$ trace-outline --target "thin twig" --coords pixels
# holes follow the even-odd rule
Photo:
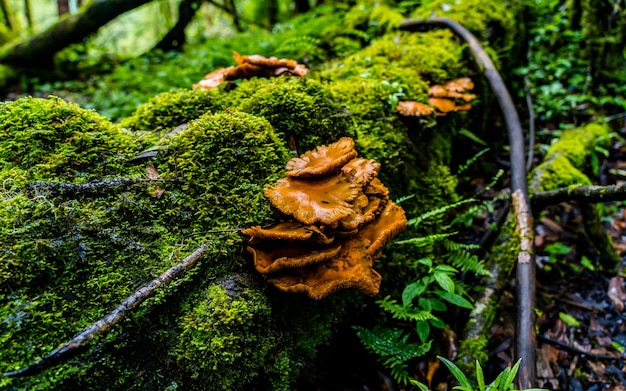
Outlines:
[[[474,35],[458,23],[447,18],[431,17],[425,20],[411,19],[402,22],[400,28],[411,30],[426,27],[444,27],[450,29],[458,36],[465,40],[479,68],[487,79],[504,115],[509,137],[512,184],[512,193],[514,197],[514,210],[517,222],[520,226],[522,251],[519,252],[517,260],[517,287],[518,316],[516,326],[516,356],[525,358],[521,363],[516,385],[523,389],[536,387],[536,357],[535,348],[536,344],[535,321],[535,263],[533,259],[533,238],[532,215],[527,191],[524,144],[524,137],[519,117],[512,99],[501,76],[490,58]]]
[[[164,182],[164,180],[155,180],[136,177],[134,178],[122,178],[97,182],[79,184],[71,183],[64,183],[52,181],[48,182],[38,181],[30,183],[25,187],[28,192],[33,192],[44,189],[54,193],[63,194],[94,193],[120,186],[128,186],[140,183],[149,182],[149,183],[158,182]]]
[[[123,319],[125,315],[155,293],[157,288],[171,281],[180,275],[183,271],[187,270],[195,264],[198,259],[202,257],[208,247],[208,244],[203,244],[179,263],[166,271],[146,285],[141,288],[131,295],[105,317],[84,329],[73,338],[33,363],[22,369],[15,371],[3,373],[6,377],[18,377],[31,376],[60,363],[74,356],[83,351],[89,341],[99,335],[108,333],[111,329]]]
[[[594,354],[564,343],[547,337],[542,335],[538,335],[537,338],[539,341],[547,343],[556,346],[561,349],[568,351],[575,354],[579,354],[595,360],[620,360],[624,357],[615,356],[603,355]]]

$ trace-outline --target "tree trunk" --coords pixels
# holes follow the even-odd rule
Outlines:
[[[179,5],[179,15],[178,20],[171,30],[167,33],[155,47],[155,49],[160,49],[164,51],[181,50],[186,41],[185,29],[192,20],[196,12],[202,1],[203,0],[183,0]]]
[[[58,16],[62,16],[68,13],[69,13],[69,0],[57,0],[58,12]]]
[[[32,30],[34,26],[32,15],[32,9],[31,5],[30,0],[24,0],[24,10],[26,18],[27,26],[30,32]]]
[[[49,64],[56,53],[71,44],[80,42],[90,35],[94,33],[101,27],[121,14],[151,1],[152,0],[95,0],[80,12],[63,18],[58,22],[43,32],[21,42],[3,46],[0,50],[0,62],[23,68],[40,68],[42,64]]]
[[[295,9],[294,10],[296,14],[299,14],[307,12],[310,10],[310,4],[308,0],[296,0],[294,1],[295,5]]]

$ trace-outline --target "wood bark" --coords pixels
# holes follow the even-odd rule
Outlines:
[[[152,0],[94,0],[80,12],[73,15],[68,15],[46,30],[39,34],[20,42],[3,46],[0,50],[0,62],[20,68],[40,68],[42,64],[49,64],[56,53],[71,44],[78,43],[97,31],[101,27],[118,16],[126,12],[151,1]]]
[[[516,354],[517,358],[523,358],[517,379],[517,386],[523,389],[536,387],[536,361],[535,304],[535,263],[533,257],[533,237],[532,214],[527,190],[524,143],[524,136],[518,114],[510,94],[501,76],[490,58],[474,35],[458,23],[446,18],[432,17],[425,20],[412,19],[406,20],[401,24],[401,28],[411,30],[432,27],[444,27],[450,29],[458,36],[466,41],[473,56],[478,66],[488,81],[503,113],[509,136],[513,204],[516,221],[520,230],[521,248],[517,258],[516,279],[516,291],[518,316],[516,326]]]
[[[173,27],[161,40],[155,47],[155,49],[159,49],[164,51],[181,50],[186,41],[185,29],[192,20],[199,6],[202,2],[202,0],[183,0],[179,5],[179,14],[177,22]]]
[[[69,13],[69,0],[57,0],[57,2],[58,16],[62,16]]]

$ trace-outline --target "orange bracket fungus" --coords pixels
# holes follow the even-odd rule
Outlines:
[[[272,77],[287,73],[299,76],[304,76],[308,71],[307,67],[302,64],[298,64],[295,60],[285,59],[279,59],[275,57],[266,57],[259,55],[241,55],[235,51],[233,55],[237,65],[225,68],[218,69],[208,74],[200,81],[192,86],[194,88],[211,89],[216,87],[226,81],[249,78],[256,76],[261,77]]]
[[[311,298],[320,299],[340,289],[352,288],[370,296],[378,293],[381,281],[381,275],[373,269],[374,260],[381,256],[383,247],[407,225],[404,211],[389,199],[389,191],[377,177],[380,164],[372,160],[357,157],[354,142],[351,138],[345,137],[332,144],[319,147],[289,161],[286,166],[286,177],[266,187],[265,193],[272,205],[285,215],[283,222],[264,228],[257,226],[243,230],[244,234],[250,237],[247,249],[254,257],[255,268],[259,273],[268,275],[268,281],[282,291],[307,293]]]
[[[466,92],[474,88],[474,84],[470,78],[466,77],[448,81],[442,85],[432,85],[428,90],[429,104],[413,101],[404,101],[398,102],[396,109],[399,114],[406,117],[419,117],[431,115],[435,110],[435,116],[445,116],[448,112],[467,111],[472,107],[470,103],[477,95]]]

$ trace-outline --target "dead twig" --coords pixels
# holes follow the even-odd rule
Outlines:
[[[535,323],[535,264],[533,260],[533,238],[532,215],[527,191],[524,142],[524,137],[519,117],[512,99],[501,76],[490,58],[474,35],[461,25],[451,19],[438,17],[432,17],[424,20],[410,19],[403,21],[400,28],[410,30],[432,27],[444,27],[450,29],[458,36],[467,42],[469,48],[479,68],[487,79],[504,115],[509,137],[514,212],[521,233],[522,247],[517,259],[517,279],[516,290],[518,315],[516,326],[516,356],[523,359],[521,363],[516,385],[521,388],[534,388],[536,383],[536,357],[535,348],[536,344]]]
[[[111,329],[123,319],[127,313],[132,310],[156,292],[156,289],[178,277],[183,271],[187,270],[195,264],[198,259],[202,257],[208,247],[208,244],[203,244],[179,263],[166,271],[146,285],[141,288],[131,295],[105,317],[84,329],[73,338],[33,363],[22,369],[15,371],[3,373],[6,377],[18,377],[31,376],[60,363],[78,354],[83,351],[89,341],[99,335],[108,333]]]

